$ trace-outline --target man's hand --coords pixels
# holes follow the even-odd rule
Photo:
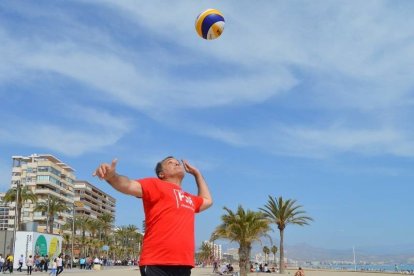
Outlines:
[[[118,160],[114,159],[111,164],[105,163],[101,164],[92,175],[99,177],[99,179],[107,181],[111,186],[122,193],[132,195],[136,197],[142,197],[142,186],[138,181],[132,180],[125,176],[120,175],[116,173],[116,167]]]
[[[198,196],[202,197],[203,198],[203,202],[199,210],[200,212],[208,208],[212,205],[213,201],[206,182],[201,173],[197,168],[189,164],[187,160],[182,160],[183,165],[186,172],[193,175],[195,179],[198,189]]]
[[[97,176],[100,180],[105,180],[107,181],[112,178],[116,175],[116,166],[118,161],[117,159],[113,159],[111,164],[106,163],[102,163],[96,170],[93,174],[93,176]]]
[[[182,160],[183,165],[186,172],[191,174],[195,176],[199,174],[200,174],[199,170],[195,167],[189,164],[187,160]]]

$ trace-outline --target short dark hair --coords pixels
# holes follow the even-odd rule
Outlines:
[[[163,162],[167,160],[167,159],[174,158],[173,156],[169,156],[165,158],[157,163],[155,168],[155,172],[157,177],[160,178],[159,175],[160,171],[161,173],[163,168],[162,167]]]

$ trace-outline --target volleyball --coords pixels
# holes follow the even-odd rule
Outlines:
[[[207,9],[198,15],[195,22],[195,27],[198,34],[201,37],[208,40],[212,40],[218,38],[222,33],[224,29],[225,22],[223,14],[219,11],[215,9]]]

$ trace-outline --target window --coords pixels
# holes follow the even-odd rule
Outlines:
[[[50,182],[54,184],[59,185],[61,184],[59,180],[52,176],[50,176]]]
[[[38,172],[49,172],[49,167],[45,166],[39,166],[38,168]]]
[[[53,174],[60,177],[61,172],[58,170],[52,167],[49,167],[50,170],[49,171]]]
[[[42,182],[49,181],[49,176],[47,175],[38,175],[37,178],[37,182]]]

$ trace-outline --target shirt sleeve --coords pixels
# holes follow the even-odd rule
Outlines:
[[[202,197],[198,196],[192,195],[192,199],[195,205],[195,213],[199,213],[200,212],[200,208],[202,204],[204,199]]]
[[[144,178],[143,179],[139,179],[135,180],[137,181],[141,184],[142,190],[142,199],[146,201],[153,201],[157,200],[160,196],[160,195],[157,182],[156,179],[152,178]]]

